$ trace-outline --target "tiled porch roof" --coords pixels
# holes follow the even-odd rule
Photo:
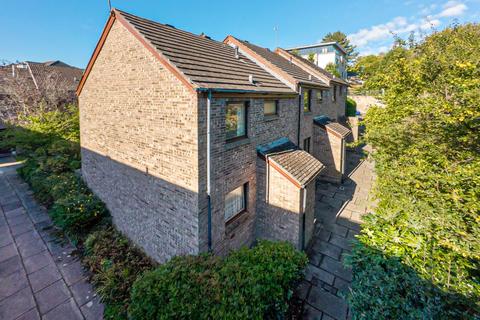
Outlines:
[[[324,169],[324,165],[314,157],[304,150],[296,149],[298,150],[290,150],[281,152],[268,156],[268,163],[283,174],[288,177],[299,187],[303,188],[316,178],[320,172]]]
[[[332,122],[328,117],[324,115],[316,116],[313,120],[316,125],[318,125],[326,130],[333,132],[333,133],[341,138],[344,138],[351,134],[351,130],[348,128],[337,122]]]

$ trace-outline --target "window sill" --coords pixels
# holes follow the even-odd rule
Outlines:
[[[247,137],[240,137],[242,138],[238,138],[231,140],[227,141],[225,146],[225,150],[230,150],[240,146],[245,145],[250,143],[250,139]]]
[[[279,119],[279,115],[277,114],[273,114],[275,115],[264,115],[264,121],[267,122],[277,120]]]
[[[312,111],[304,111],[304,115],[312,115]]]
[[[236,215],[225,222],[225,234],[234,236],[234,234],[235,230],[239,227],[248,219],[249,213],[246,209]]]

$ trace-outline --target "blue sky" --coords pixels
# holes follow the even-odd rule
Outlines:
[[[362,54],[377,53],[388,49],[392,41],[391,31],[406,38],[410,31],[431,32],[431,28],[441,29],[454,21],[463,22],[469,21],[480,22],[480,0],[429,1],[399,0],[337,0],[333,1],[305,0],[222,1],[216,0],[205,1],[141,0],[111,0],[114,7],[148,18],[199,34],[203,32],[217,40],[223,40],[226,35],[230,34],[262,46],[273,48],[277,45],[284,47],[317,43],[327,32],[339,30],[346,32]],[[3,0],[0,6],[0,60],[14,61],[18,60],[41,61],[57,59],[82,68],[86,66],[103,28],[108,16],[107,0],[31,0],[15,1]],[[278,39],[274,30],[275,26],[278,30]]]

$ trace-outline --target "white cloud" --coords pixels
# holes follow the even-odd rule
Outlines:
[[[442,24],[443,20],[452,17],[463,15],[467,9],[467,5],[457,0],[447,2],[442,6],[432,4],[427,6],[419,7],[420,12],[424,17],[413,16],[409,17],[399,16],[385,23],[372,26],[368,28],[364,28],[347,36],[353,44],[357,46],[362,55],[383,52],[386,48],[390,47],[393,41],[393,35],[400,36],[405,36],[409,33],[414,32],[427,32],[437,27]]]
[[[436,18],[460,16],[464,14],[467,9],[467,6],[463,3],[456,1],[449,1],[443,6],[443,10],[435,16]]]

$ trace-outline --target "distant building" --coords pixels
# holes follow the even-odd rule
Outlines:
[[[334,63],[337,67],[337,69],[342,78],[343,79],[347,79],[347,65],[346,52],[344,48],[336,42],[326,42],[313,45],[300,46],[287,49],[287,51],[292,52],[298,53],[302,57],[308,59],[313,56],[314,62],[318,67],[324,68],[330,63]]]

